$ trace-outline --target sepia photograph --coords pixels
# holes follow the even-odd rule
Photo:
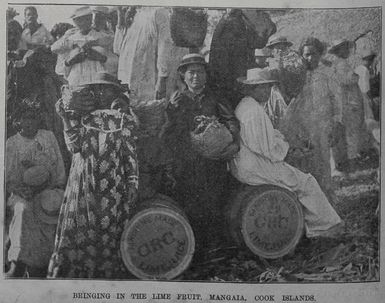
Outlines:
[[[5,19],[3,65],[4,99],[1,152],[3,156],[2,261],[0,292],[13,292],[9,297],[0,295],[0,302],[216,302],[379,302],[381,262],[381,136],[383,25],[381,2],[371,1],[338,7],[259,3],[243,4],[200,3],[196,5],[119,3],[96,0],[92,3],[70,2],[10,2],[2,4]],[[49,295],[29,297],[7,285],[34,287]],[[368,300],[363,301],[338,291],[339,287],[360,291],[363,298],[367,286]],[[330,288],[337,297],[324,298]],[[66,293],[53,291],[66,284]]]

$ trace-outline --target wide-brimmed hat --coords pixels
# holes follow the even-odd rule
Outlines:
[[[266,48],[261,48],[263,49],[255,49],[255,57],[271,57],[272,55],[270,49]]]
[[[198,64],[202,65],[206,67],[207,65],[207,64],[204,57],[201,55],[197,53],[193,53],[191,54],[185,55],[182,59],[182,60],[178,67],[178,71],[179,71],[184,67],[193,64]]]
[[[247,85],[257,85],[271,83],[275,83],[279,82],[277,80],[272,78],[271,72],[268,69],[264,68],[265,69],[258,68],[255,68],[247,70],[247,76],[245,77],[241,77],[237,78],[237,81],[242,84]]]
[[[339,40],[334,40],[328,51],[328,53],[330,53],[335,54],[337,50],[341,48],[342,47],[346,46],[350,47],[352,43],[351,41],[344,39],[337,39]]]
[[[62,189],[45,189],[33,197],[34,213],[42,222],[49,224],[57,224],[61,205],[63,200],[64,192]]]
[[[369,49],[368,49],[364,51],[363,52],[361,58],[364,59],[370,59],[375,57],[378,55],[375,52]]]
[[[101,71],[96,74],[91,81],[82,83],[81,86],[84,86],[94,84],[109,84],[114,86],[122,90],[125,90],[124,86],[121,83],[115,76],[105,71]]]
[[[88,6],[82,6],[84,7],[77,8],[70,17],[72,19],[73,19],[89,15],[92,15],[92,11],[90,7]]]
[[[275,45],[280,44],[284,44],[288,46],[289,47],[293,45],[294,44],[286,39],[288,38],[281,36],[277,37],[270,37],[270,38],[266,46],[268,48],[273,48]]]

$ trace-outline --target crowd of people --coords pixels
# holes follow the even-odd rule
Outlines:
[[[362,64],[355,69],[347,61],[354,47],[349,40],[335,41],[331,47],[314,37],[304,38],[297,52],[287,38],[275,35],[277,28],[265,11],[232,9],[223,16],[214,33],[208,63],[197,49],[178,46],[172,38],[169,9],[153,7],[80,7],[71,15],[74,25],[59,22],[50,32],[39,22],[37,8],[30,6],[24,9],[25,24],[21,26],[14,18],[16,12],[9,8],[7,16],[8,34],[6,180],[7,209],[6,218],[6,277],[23,277],[27,271],[30,276],[56,278],[97,278],[122,279],[131,277],[121,258],[120,239],[126,224],[146,195],[146,188],[150,187],[173,198],[187,215],[196,236],[196,259],[204,256],[205,248],[225,243],[223,211],[231,189],[239,183],[255,186],[265,184],[280,186],[296,194],[304,212],[306,237],[336,237],[343,229],[343,221],[332,206],[338,203],[332,187],[332,174],[347,172],[377,138],[371,134],[379,128],[379,93],[373,63],[376,54],[371,50],[362,55]],[[230,140],[220,152],[207,156],[194,147],[191,136],[197,126],[197,117],[215,117],[228,131]],[[162,100],[165,109],[157,115],[165,115],[164,123],[153,133],[145,133],[146,124],[135,111],[151,100]],[[324,65],[325,53],[334,58]],[[150,174],[159,176],[150,178],[150,182],[144,177]]]

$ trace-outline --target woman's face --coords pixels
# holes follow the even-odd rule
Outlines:
[[[302,54],[303,59],[304,58],[308,70],[313,70],[317,68],[318,67],[321,56],[321,55],[315,47],[311,45],[307,46],[304,46]]]
[[[73,19],[73,21],[76,26],[76,27],[80,29],[80,31],[84,32],[89,30],[90,28],[91,30],[92,22],[92,15],[88,15],[79,17]]]
[[[32,25],[37,24],[37,22],[38,14],[33,11],[34,10],[28,9],[25,12],[25,21],[28,25]]]
[[[188,65],[186,70],[184,74],[184,80],[188,87],[193,90],[197,90],[201,89],[205,86],[206,82],[206,71],[204,66],[200,64],[190,64],[192,65]]]
[[[20,122],[20,126],[21,128],[20,133],[23,137],[32,138],[37,134],[38,128],[38,120],[34,118],[30,117],[23,117]]]

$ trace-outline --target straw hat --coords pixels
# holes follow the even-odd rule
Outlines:
[[[288,46],[289,47],[293,45],[294,44],[286,39],[288,38],[284,37],[280,36],[281,37],[270,37],[269,41],[266,46],[268,48],[273,48],[275,45],[280,44],[284,44]]]
[[[206,67],[207,65],[207,64],[204,57],[201,55],[197,53],[191,53],[193,54],[188,54],[183,57],[181,62],[178,67],[178,71],[180,71],[182,67],[184,67],[193,64],[198,64],[202,65]]]
[[[73,19],[89,15],[92,15],[92,11],[90,7],[88,6],[84,6],[75,10],[73,14],[69,17],[72,19]]]
[[[89,85],[94,84],[109,84],[117,87],[122,90],[124,90],[124,88],[120,81],[113,75],[105,71],[99,71],[91,81],[83,83],[82,84],[81,86]]]
[[[266,48],[261,48],[263,49],[255,49],[255,57],[271,57],[272,55],[270,49]]]
[[[270,71],[268,69],[254,68],[255,69],[251,69],[247,70],[247,76],[245,77],[241,77],[237,78],[237,82],[247,85],[257,85],[269,83],[277,83],[278,81],[272,78]]]
[[[34,197],[34,203],[33,201],[34,209],[34,214],[43,222],[49,224],[57,224],[58,220],[58,217],[64,194],[64,191],[60,189],[46,189],[41,192]]]

